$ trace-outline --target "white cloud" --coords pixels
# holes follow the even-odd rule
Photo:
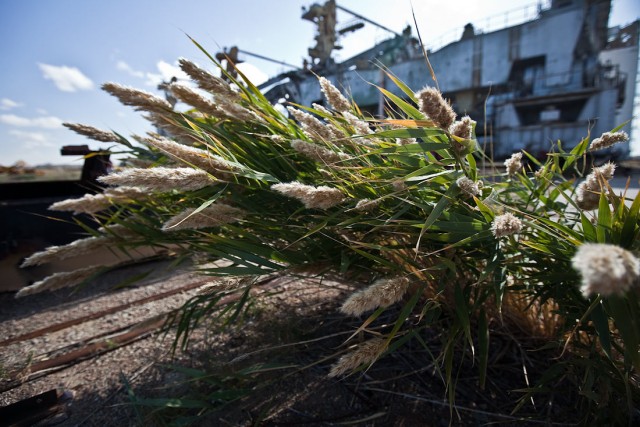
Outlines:
[[[15,137],[24,143],[24,147],[31,148],[52,147],[53,145],[49,140],[46,134],[39,132],[30,132],[18,130],[10,130],[9,134]]]
[[[52,80],[56,87],[60,90],[66,92],[75,92],[79,90],[89,90],[93,88],[93,82],[78,69],[79,68],[64,66],[57,66],[39,63],[38,65],[42,72],[45,79]]]
[[[123,71],[134,77],[143,78],[145,77],[145,73],[134,69],[128,64],[125,61],[119,60],[116,65],[117,70]]]
[[[245,62],[243,63],[237,64],[237,68],[255,85],[258,85],[268,80],[268,75],[262,71],[257,67],[249,63]]]
[[[17,102],[7,98],[4,98],[0,99],[0,110],[8,110],[22,106],[23,104]]]
[[[12,114],[2,114],[0,117],[0,123],[12,126],[21,127],[31,127],[49,129],[62,128],[62,120],[53,116],[48,116],[33,118],[28,118],[19,116]]]
[[[178,80],[187,81],[189,80],[189,76],[181,70],[177,63],[171,64],[165,61],[161,60],[157,62],[156,66],[159,73],[153,73],[147,72],[146,75],[147,79],[146,84],[151,86],[155,86],[165,81],[170,81],[172,77],[176,77]]]
[[[125,72],[133,77],[145,79],[145,85],[150,86],[156,86],[165,81],[165,82],[169,81],[174,77],[183,82],[186,83],[190,80],[188,75],[182,71],[176,61],[172,64],[163,60],[158,61],[156,64],[156,72],[145,72],[132,68],[129,64],[119,59],[116,63],[116,68],[121,71]]]

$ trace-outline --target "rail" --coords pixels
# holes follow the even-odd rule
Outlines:
[[[496,31],[524,23],[538,18],[541,12],[551,8],[551,0],[539,0],[538,2],[527,5],[496,14],[488,16],[472,23],[474,30],[474,34],[477,35]],[[461,27],[450,30],[443,34],[434,38],[425,37],[426,41],[425,46],[428,50],[433,51],[437,50],[449,44],[460,40],[465,28]]]

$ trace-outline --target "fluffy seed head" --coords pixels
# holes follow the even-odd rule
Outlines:
[[[358,211],[365,212],[369,212],[377,208],[380,203],[381,199],[369,200],[371,199],[362,199],[357,202],[357,203],[354,209]]]
[[[324,163],[335,163],[350,158],[347,154],[339,152],[335,152],[324,147],[301,140],[293,140],[291,143],[291,147],[296,151],[311,159]]]
[[[328,110],[323,106],[319,104],[316,103],[312,103],[312,108],[316,110],[317,111],[330,116],[332,115],[332,112]]]
[[[289,197],[297,199],[303,203],[307,209],[328,209],[340,203],[344,200],[344,195],[340,190],[326,186],[321,186],[315,187],[297,182],[273,184],[271,189]]]
[[[199,93],[189,87],[179,84],[171,84],[170,89],[171,93],[179,100],[197,109],[201,112],[219,118],[224,117],[224,115],[213,101],[207,99]]]
[[[50,246],[43,251],[37,252],[33,254],[24,260],[20,267],[23,268],[48,263],[53,261],[66,259],[89,253],[110,243],[111,239],[107,237],[99,236],[101,237],[90,237],[77,240],[66,245],[58,246]]]
[[[114,203],[130,203],[139,200],[144,199],[148,197],[148,192],[140,188],[124,186],[122,187],[106,189],[102,194],[86,194],[82,197],[75,199],[69,199],[54,203],[49,208],[49,210],[58,211],[70,211],[76,214],[85,213],[89,214],[98,212],[108,208]]]
[[[602,191],[602,181],[607,181],[613,178],[615,170],[615,164],[609,162],[601,166],[593,168],[592,172],[586,177],[585,181],[580,184],[576,190],[576,196],[575,201],[579,208],[585,210],[590,210],[597,209],[599,205],[600,195]]]
[[[544,179],[547,173],[546,166],[542,165],[539,169],[534,172],[534,175],[536,179]]]
[[[441,93],[438,89],[430,87],[426,87],[415,94],[415,95],[418,100],[418,105],[421,112],[443,129],[448,130],[456,118],[456,114],[448,102],[443,97]]]
[[[209,92],[217,97],[226,98],[233,102],[238,102],[241,98],[239,94],[233,91],[227,82],[205,70],[199,67],[194,63],[186,59],[180,59],[179,62],[180,68],[195,81],[198,86],[202,89]]]
[[[477,182],[474,181],[462,175],[456,182],[458,186],[465,195],[470,196],[479,196],[483,194]]]
[[[135,186],[145,188],[153,191],[164,192],[174,190],[180,190],[184,191],[197,190],[206,187],[215,183],[216,179],[203,170],[190,168],[177,168],[155,167],[146,169],[130,168],[98,178],[98,181],[107,185],[114,185]]]
[[[586,182],[579,185],[576,191],[575,201],[578,207],[583,210],[593,210],[599,208],[600,195],[600,191],[596,191],[589,189]]]
[[[290,106],[286,107],[290,114],[299,122],[305,134],[314,139],[316,138],[327,141],[341,137],[337,135],[332,127],[326,125],[321,121],[315,117],[303,111]]]
[[[504,164],[506,168],[507,174],[510,176],[514,175],[521,170],[523,166],[521,161],[522,159],[522,153],[518,152],[517,153],[513,153],[509,159],[505,160]]]
[[[114,83],[105,83],[102,87],[102,89],[119,99],[120,102],[125,105],[134,107],[136,110],[164,114],[173,110],[170,103],[163,99],[144,91],[128,87]]]
[[[515,234],[520,232],[523,226],[522,221],[511,213],[507,212],[507,213],[497,216],[494,219],[491,226],[491,230],[495,237],[499,238]]]
[[[101,271],[104,267],[95,265],[68,272],[53,273],[53,275],[49,276],[44,279],[22,289],[15,295],[15,298],[21,298],[29,295],[46,291],[52,291],[67,287],[71,287],[79,284],[93,275]]]
[[[198,168],[205,170],[209,172],[218,178],[223,179],[227,179],[231,176],[227,172],[235,171],[237,167],[231,164],[219,156],[213,155],[204,150],[184,145],[162,137],[156,137],[152,138],[142,138],[141,142],[159,149],[172,158],[192,165]]]
[[[144,199],[148,197],[148,192],[141,188],[135,187],[125,186],[121,186],[123,187],[108,188],[103,192],[104,196],[118,202],[129,201],[134,201]]]
[[[244,210],[221,203],[215,203],[195,214],[196,208],[190,208],[171,218],[163,225],[162,230],[167,231],[174,231],[186,229],[198,229],[214,227],[239,221],[245,217],[246,213]]]
[[[329,80],[324,77],[319,77],[320,86],[323,93],[329,104],[337,111],[342,112],[348,111],[352,108],[349,102],[341,93]]]
[[[219,110],[223,116],[229,119],[239,121],[254,122],[265,123],[265,120],[253,111],[249,110],[238,103],[232,101],[227,98],[219,97],[217,98]]]
[[[368,287],[353,294],[344,302],[340,309],[343,313],[353,316],[359,316],[368,311],[374,310],[380,307],[387,307],[394,304],[402,299],[408,289],[409,281],[406,277],[395,277],[393,278],[387,278],[378,280]]]
[[[461,120],[454,122],[449,129],[449,131],[451,134],[464,139],[473,139],[473,130],[476,122],[468,116],[464,116]]]
[[[356,369],[357,368],[362,365],[369,365],[376,361],[387,348],[387,340],[383,338],[375,338],[361,344],[353,351],[341,357],[331,369],[328,377],[334,377],[341,376]]]
[[[352,113],[346,111],[341,113],[347,121],[355,130],[357,134],[361,135],[365,135],[372,134],[373,132],[366,121],[360,119]]]
[[[640,274],[640,261],[630,252],[618,246],[609,244],[583,243],[572,259],[572,266],[580,273],[582,280],[580,289],[585,297],[596,294],[600,294],[604,296],[617,295],[622,295],[630,289],[637,281]]]
[[[115,133],[101,130],[90,126],[74,123],[63,123],[63,127],[64,126],[73,131],[79,134],[100,142],[114,142],[119,143],[121,142],[119,138]]]
[[[589,151],[594,151],[607,148],[617,143],[624,142],[628,140],[629,138],[627,133],[623,131],[616,132],[606,132],[602,134],[599,138],[594,139],[591,143],[589,147]]]
[[[69,199],[53,203],[48,209],[54,211],[64,211],[73,212],[75,215],[83,213],[92,214],[106,209],[110,207],[111,203],[110,199],[103,194],[87,194],[79,198],[73,199]]]

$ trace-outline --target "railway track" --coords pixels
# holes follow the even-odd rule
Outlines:
[[[4,367],[5,373],[0,383],[0,393],[4,393],[35,380],[68,368],[77,364],[103,355],[159,333],[163,328],[169,316],[175,313],[187,299],[197,294],[200,288],[212,281],[199,279],[147,297],[138,298],[81,316],[59,322],[5,339],[0,342],[0,355],[4,355],[3,359],[12,352],[20,352],[25,355],[30,351],[30,355],[22,359],[22,364]],[[59,344],[34,354],[33,350],[34,342],[70,330],[82,330],[87,327],[96,332],[71,342],[58,340]],[[112,327],[104,327],[108,324],[107,319],[132,310],[146,308],[146,315],[132,322],[119,323]],[[252,293],[260,292],[277,285],[272,275],[255,284]],[[242,297],[242,291],[221,299],[218,304],[223,305],[237,300]],[[155,308],[153,303],[160,303]]]
[[[67,368],[83,361],[97,357],[155,334],[160,331],[168,316],[178,308],[182,301],[196,293],[196,291],[211,280],[198,280],[151,296],[139,298],[85,315],[62,321],[15,336],[0,341],[0,352],[4,360],[15,358],[18,353],[27,354],[22,366],[4,366],[5,372],[0,387],[0,393],[7,392],[28,382]],[[56,340],[61,343],[36,354],[31,346],[34,342],[64,331],[90,329],[96,333],[71,342]],[[106,319],[136,308],[143,308],[147,306],[147,314],[144,318],[110,327]],[[170,308],[157,312],[157,308],[167,306],[167,300],[179,294],[183,295],[178,301],[168,304]],[[156,308],[151,305],[156,302],[161,302]]]

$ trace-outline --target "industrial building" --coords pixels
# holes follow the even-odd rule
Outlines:
[[[608,28],[611,0],[555,0],[534,5],[523,15],[524,19],[514,25],[506,19],[502,28],[468,24],[451,40],[441,40],[435,45],[424,39],[429,60],[436,74],[438,87],[460,115],[468,114],[478,122],[477,131],[478,140],[488,153],[499,159],[523,148],[536,156],[545,153],[560,139],[565,147],[573,146],[590,133],[594,137],[628,121],[624,128],[633,142],[618,145],[606,155],[617,158],[629,157],[631,146],[640,147],[640,98],[638,78],[639,21],[622,28]],[[318,24],[317,45],[309,49],[310,59],[304,69],[284,73],[261,85],[269,99],[275,102],[285,100],[305,105],[323,102],[320,87],[313,73],[326,77],[352,97],[361,108],[374,116],[382,115],[384,104],[379,90],[368,82],[381,86],[400,96],[404,95],[381,71],[382,64],[414,90],[436,83],[432,80],[420,45],[410,28],[339,64],[330,57],[338,36],[357,29],[358,25],[336,30],[336,8],[344,10],[332,0],[321,5],[315,4],[303,12],[303,18]]]

